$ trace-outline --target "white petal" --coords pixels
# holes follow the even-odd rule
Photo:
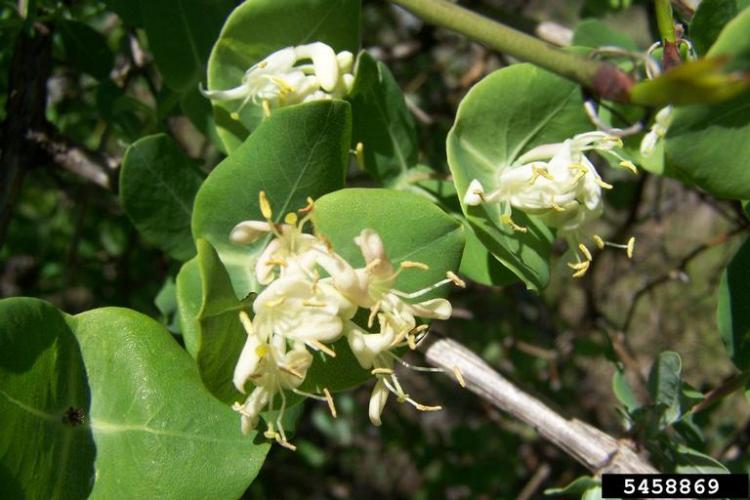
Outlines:
[[[376,334],[370,333],[366,333],[358,329],[354,328],[347,332],[347,340],[351,350],[357,359],[362,368],[368,370],[373,368],[375,358],[381,353],[389,349],[395,337],[395,332],[391,329],[386,330],[386,332]]]
[[[200,89],[201,93],[207,98],[213,100],[237,100],[246,98],[250,93],[249,87],[243,83],[243,84],[231,89],[225,90],[208,90]]]
[[[257,351],[260,344],[258,338],[254,335],[248,335],[247,339],[234,370],[233,381],[234,385],[241,393],[245,393],[244,387],[247,381],[256,369],[260,358]]]
[[[384,383],[380,380],[378,380],[374,387],[369,403],[369,412],[368,412],[371,423],[376,426],[380,426],[382,424],[381,415],[388,398],[389,392]]]
[[[382,240],[378,234],[373,229],[363,229],[359,236],[354,239],[355,244],[359,246],[367,264],[372,263],[375,259],[379,259],[382,262],[389,262]]]
[[[264,221],[247,220],[239,223],[232,230],[230,234],[230,239],[233,243],[242,244],[249,244],[254,242],[266,233],[270,232],[271,228],[269,223]]]
[[[444,320],[450,318],[452,311],[452,306],[448,300],[438,298],[415,304],[408,304],[408,309],[416,316],[424,318],[432,318]]]
[[[241,426],[243,433],[248,433],[255,428],[259,420],[260,412],[264,409],[268,402],[270,393],[265,389],[260,387],[256,387],[242,406],[235,405],[234,409],[242,415]]]
[[[480,205],[483,201],[484,190],[482,185],[477,179],[471,180],[471,182],[466,192],[463,200],[466,205],[471,206],[476,206]]]
[[[289,72],[294,65],[297,59],[295,48],[291,47],[287,47],[276,51],[252,67],[248,72],[248,74],[252,72],[266,74],[276,74]]]
[[[281,241],[278,239],[273,239],[266,247],[257,260],[255,270],[257,279],[260,284],[265,285],[269,284],[274,278],[274,265],[269,264],[269,260],[273,259],[274,255],[281,249],[282,245]]]
[[[321,42],[316,42],[309,44],[296,47],[295,51],[298,59],[312,59],[316,75],[323,90],[330,92],[334,89],[339,77],[339,70],[335,52],[331,47]]]
[[[352,53],[348,51],[342,51],[335,55],[339,69],[339,71],[343,73],[351,73],[353,65],[354,57]]]
[[[657,134],[652,130],[647,133],[643,138],[640,147],[640,152],[643,156],[647,157],[652,155],[655,149],[657,142],[659,138]]]

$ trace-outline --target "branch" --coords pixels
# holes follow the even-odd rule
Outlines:
[[[467,388],[495,406],[534,428],[541,436],[560,448],[596,475],[603,473],[659,473],[650,463],[642,458],[624,441],[618,440],[595,428],[576,419],[568,420],[556,413],[539,400],[522,391],[495,371],[478,356],[457,342],[447,339],[438,339],[426,348],[425,356],[429,363],[450,373],[457,369],[461,372]]]
[[[111,189],[113,184],[111,174],[120,162],[113,158],[97,158],[95,153],[83,149],[70,143],[62,137],[51,137],[45,132],[31,130],[27,134],[26,138],[37,146],[48,155],[53,162],[65,169],[105,189]]]
[[[493,49],[536,65],[579,83],[603,98],[627,102],[629,90],[633,83],[632,78],[611,64],[593,60],[552,46],[536,38],[468,10],[445,0],[388,0],[407,9],[427,22],[458,32]]]

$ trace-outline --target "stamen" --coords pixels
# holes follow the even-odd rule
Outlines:
[[[278,434],[277,433],[274,437],[276,442],[283,447],[284,447],[292,451],[296,451],[297,447]]]
[[[303,208],[298,210],[298,212],[305,214],[309,213],[310,212],[314,209],[314,201],[311,197],[307,197],[306,201],[307,205]]]
[[[578,246],[578,247],[582,253],[586,258],[589,261],[593,260],[592,256],[590,252],[586,246],[582,243],[581,242]]]
[[[296,225],[296,224],[298,220],[297,216],[294,212],[291,212],[287,213],[284,219],[284,223],[291,225]]]
[[[364,146],[362,142],[358,142],[355,147],[355,160],[360,169],[364,171],[365,169],[365,165]]]
[[[418,403],[417,402],[410,399],[407,399],[407,401],[413,404],[417,410],[427,412],[435,411],[439,411],[442,410],[442,406],[429,406]]]
[[[459,367],[458,366],[454,366],[453,368],[453,372],[457,381],[462,388],[466,388],[466,384],[462,373]]]
[[[515,231],[525,233],[529,230],[526,227],[518,225],[512,220],[510,214],[505,214],[501,216],[501,223],[508,225]]]
[[[541,167],[533,164],[532,169],[533,174],[529,181],[529,184],[534,184],[537,178],[541,176],[548,180],[553,181],[554,179],[549,173],[546,167]]]
[[[271,258],[266,261],[266,265],[271,266],[277,265],[281,267],[285,267],[287,265],[285,260],[282,258]]]
[[[566,209],[557,204],[556,202],[552,201],[551,204],[552,207],[555,211],[560,212],[564,212]]]
[[[408,346],[410,350],[416,350],[417,347],[416,342],[415,336],[410,334],[407,334],[406,339]]]
[[[405,361],[393,353],[388,351],[387,354],[400,364],[409,369],[420,372],[438,372],[443,373],[446,371],[442,368],[423,366],[413,365]]]
[[[371,328],[374,322],[374,320],[380,308],[380,302],[377,302],[372,306],[370,310],[370,314],[368,318],[368,328]]]
[[[604,249],[605,245],[604,241],[599,235],[595,234],[591,236],[599,250]]]
[[[466,288],[466,284],[465,281],[460,278],[452,271],[448,271],[446,274],[447,278],[450,279],[453,284],[458,287],[462,288]]]
[[[264,118],[270,118],[271,114],[271,109],[270,104],[268,100],[264,99],[262,103],[263,114]]]
[[[246,311],[243,310],[239,312],[239,316],[241,323],[247,334],[249,336],[254,334],[254,330],[252,322],[249,316]]]
[[[287,297],[282,296],[272,301],[267,302],[267,306],[270,308],[274,308],[280,305],[285,302],[286,298]]]
[[[584,265],[577,271],[571,276],[574,278],[579,278],[585,275],[588,270],[590,266],[590,261],[585,261],[587,262],[580,263]]]
[[[410,293],[405,293],[398,290],[393,290],[390,292],[399,297],[408,299],[412,299],[417,298],[431,291],[444,285],[449,283],[453,283],[453,279],[447,278],[430,286],[420,290]]]
[[[575,263],[568,262],[567,264],[571,269],[578,270],[585,268],[586,268],[590,265],[590,261],[585,261],[581,262]]]
[[[329,407],[329,409],[333,418],[337,418],[337,413],[333,398],[332,398],[331,394],[327,388],[324,388],[323,391],[324,394]]]
[[[619,163],[619,166],[625,168],[629,170],[634,174],[636,175],[638,174],[638,170],[636,166],[630,161],[626,160],[624,160]]]
[[[336,353],[326,345],[315,339],[305,340],[306,344],[315,349],[321,351],[334,359],[336,357]]]
[[[373,375],[392,375],[394,372],[394,370],[387,368],[373,368],[370,373]]]
[[[260,209],[262,214],[265,219],[272,223],[271,219],[273,214],[269,201],[264,191],[259,191],[259,203]]]
[[[282,371],[287,373],[301,380],[304,380],[305,376],[296,370],[291,367],[284,365],[278,365],[278,368]]]
[[[626,254],[630,260],[633,256],[635,241],[635,237],[631,237],[628,241],[627,243]]]
[[[313,399],[324,402],[327,401],[325,397],[316,394],[310,393],[294,388],[292,388],[291,391],[296,394],[300,396]]]
[[[613,185],[607,183],[600,178],[597,177],[596,181],[599,186],[605,189],[609,190],[613,189]]]
[[[428,265],[421,262],[411,261],[403,261],[400,265],[400,267],[407,269],[414,268],[424,270],[429,270],[429,266]]]

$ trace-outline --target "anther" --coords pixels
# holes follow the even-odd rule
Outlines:
[[[271,115],[271,109],[270,104],[268,100],[263,100],[262,103],[263,114],[264,118],[269,118]]]
[[[442,406],[429,406],[418,403],[413,404],[417,410],[422,411],[429,412],[434,411],[438,411],[442,410]]]
[[[301,380],[304,380],[304,375],[302,374],[290,367],[285,365],[278,365],[278,366],[280,370],[289,374]]]
[[[586,246],[582,243],[581,242],[578,246],[578,247],[582,253],[586,258],[589,261],[593,260],[592,256],[590,252]]]
[[[599,235],[595,234],[591,236],[596,245],[600,250],[604,249],[605,245],[604,241]]]
[[[333,398],[330,392],[327,388],[324,388],[323,391],[331,414],[333,418],[337,418],[337,413]]]
[[[364,146],[362,142],[358,142],[355,147],[355,159],[357,164],[361,170],[365,171],[365,165]]]
[[[564,212],[566,209],[561,206],[555,202],[553,200],[551,203],[552,208],[557,212]]]
[[[447,271],[446,274],[447,278],[450,279],[453,284],[458,287],[462,288],[466,288],[466,284],[465,281],[460,278],[452,271]]]
[[[619,166],[625,168],[629,170],[634,174],[636,175],[638,174],[638,170],[634,164],[630,161],[626,160],[624,160],[619,163]]]
[[[501,216],[501,223],[508,225],[515,231],[525,233],[529,230],[526,227],[518,225],[512,220],[510,214],[505,214]]]
[[[605,189],[609,190],[613,189],[613,185],[607,183],[600,178],[597,177],[596,181],[599,186]]]
[[[633,257],[634,248],[635,242],[635,237],[632,237],[628,240],[626,250],[626,254],[629,259]]]
[[[373,375],[390,375],[394,373],[394,369],[384,368],[373,368],[370,373]]]
[[[288,213],[287,213],[284,219],[284,222],[289,225],[296,225],[298,220],[297,216],[294,212],[290,212]]]
[[[239,312],[240,321],[243,327],[248,335],[253,335],[254,330],[251,319],[250,319],[248,314],[244,310]]]
[[[454,365],[453,370],[454,376],[461,387],[466,387],[466,384],[462,373],[459,367]]]
[[[259,191],[259,204],[261,212],[264,218],[270,222],[272,218],[273,213],[268,199],[264,191]]]
[[[429,266],[426,264],[421,262],[411,261],[404,261],[400,263],[400,267],[407,269],[412,268],[424,270],[429,270]]]
[[[309,213],[310,212],[314,209],[314,201],[311,197],[307,197],[306,201],[307,205],[303,208],[298,210],[298,212],[305,214]]]
[[[307,344],[317,350],[321,351],[334,359],[336,357],[336,353],[326,345],[315,339],[311,339],[306,341]]]

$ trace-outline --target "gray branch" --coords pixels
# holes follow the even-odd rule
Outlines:
[[[638,455],[626,441],[617,439],[577,419],[566,419],[552,410],[542,402],[521,390],[495,371],[478,356],[460,344],[450,339],[438,339],[426,348],[425,356],[428,362],[451,373],[457,368],[462,375],[468,389],[493,405],[532,427],[544,438],[557,446],[584,466],[597,476],[603,473],[649,473],[654,474],[658,472],[648,461]]]

